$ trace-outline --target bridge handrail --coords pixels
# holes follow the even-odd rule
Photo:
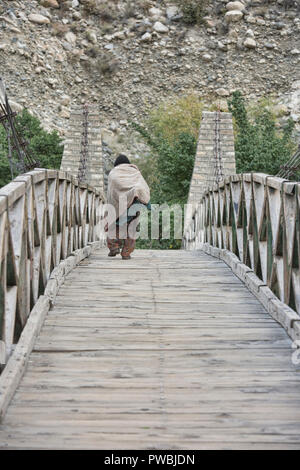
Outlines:
[[[291,310],[300,313],[300,183],[290,181],[260,173],[236,174],[228,177],[221,182],[211,187],[206,191],[196,207],[192,217],[183,237],[183,247],[187,249],[203,249],[223,259],[231,252],[231,263],[235,264],[242,263],[248,272],[252,271],[261,281],[258,289],[266,286],[280,301],[289,306]],[[295,316],[292,321],[299,321],[299,317]]]
[[[37,169],[19,176],[0,190],[0,341],[0,368],[6,363],[26,324],[31,312],[38,300],[47,290],[50,298],[54,283],[57,287],[60,278],[66,274],[82,259],[89,254],[92,246],[103,244],[105,239],[99,222],[103,214],[104,197],[99,191],[86,184],[79,184],[78,179],[64,171],[44,169]]]

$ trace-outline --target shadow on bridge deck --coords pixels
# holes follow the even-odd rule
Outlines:
[[[293,365],[291,341],[284,330],[266,312],[262,306],[224,263],[201,252],[135,250],[132,260],[108,259],[106,250],[100,250],[69,274],[56,299],[55,304],[48,314],[29,361],[28,367],[0,428],[0,448],[37,449],[300,449],[300,366]]]

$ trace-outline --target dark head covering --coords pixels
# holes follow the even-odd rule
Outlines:
[[[114,163],[114,167],[115,167],[121,164],[130,164],[130,162],[126,155],[122,154],[120,154],[117,158]]]

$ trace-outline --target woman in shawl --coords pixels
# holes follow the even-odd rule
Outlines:
[[[109,174],[108,179],[107,203],[113,206],[114,210],[113,220],[109,221],[107,241],[109,251],[108,256],[113,257],[120,253],[123,259],[130,259],[130,254],[134,251],[136,239],[135,236],[140,214],[138,210],[144,207],[151,209],[150,200],[150,191],[148,186],[142,175],[136,165],[131,164],[127,157],[121,153],[116,160],[113,168]]]

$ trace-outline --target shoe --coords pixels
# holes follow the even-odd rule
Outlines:
[[[122,259],[125,260],[131,259],[131,258],[130,254],[129,256],[122,256]]]
[[[109,257],[114,257],[118,254],[120,254],[120,250],[114,252],[110,251],[108,254]]]

